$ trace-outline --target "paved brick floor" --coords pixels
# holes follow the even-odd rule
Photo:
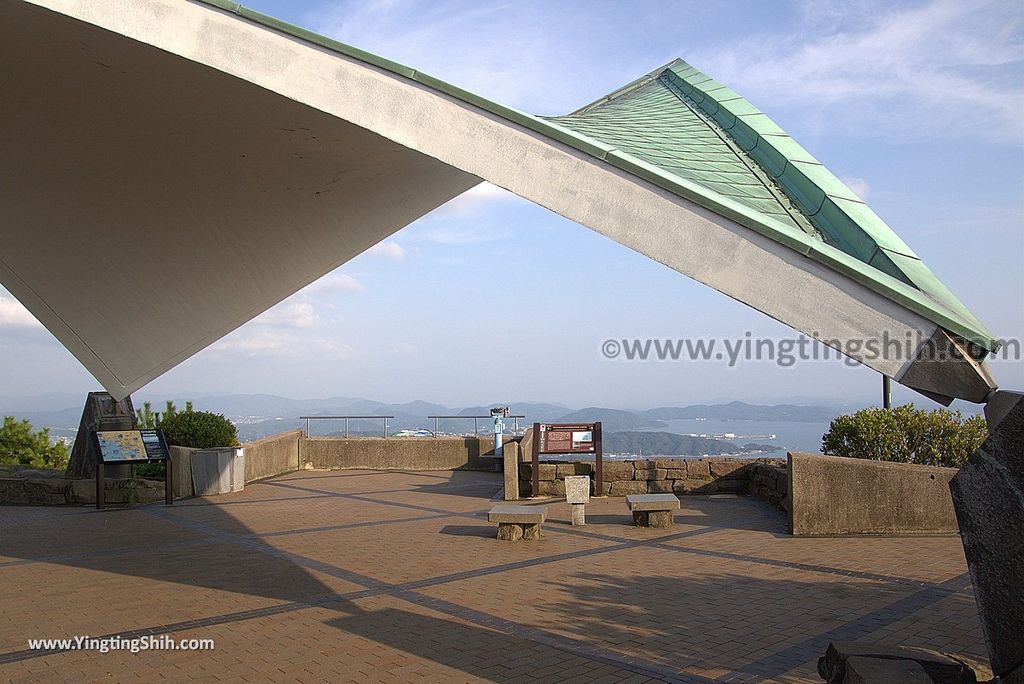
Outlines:
[[[984,650],[960,543],[957,537],[790,539],[781,513],[750,497],[684,497],[675,527],[664,531],[633,528],[622,498],[592,501],[586,528],[571,528],[567,504],[554,502],[541,541],[499,543],[485,513],[501,486],[499,476],[485,473],[297,472],[253,485],[234,495],[99,512],[88,508],[0,508],[0,680],[7,681],[291,681],[430,682],[491,681],[597,682],[818,681],[813,664],[831,639],[859,639],[951,650],[982,658]],[[150,635],[215,639],[213,652],[29,651],[27,639]]]

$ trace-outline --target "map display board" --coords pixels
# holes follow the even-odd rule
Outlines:
[[[121,430],[119,431],[99,431],[95,432],[96,445],[100,459],[105,463],[123,463],[161,461],[169,459],[169,450],[161,430]]]

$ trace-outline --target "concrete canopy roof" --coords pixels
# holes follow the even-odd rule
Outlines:
[[[884,374],[945,402],[954,396],[982,402],[995,385],[981,357],[997,347],[992,336],[882,221],[770,120],[729,90],[679,60],[569,116],[542,119],[505,107],[410,69],[227,2],[34,0],[0,3],[5,98],[16,105],[0,110],[3,130],[19,132],[0,143],[5,161],[0,198],[4,235],[0,280],[117,398],[127,395],[301,288],[484,179],[585,225],[841,350]],[[920,354],[928,341],[947,351],[972,352],[954,362],[934,363]],[[879,355],[859,347],[885,336],[908,343]]]

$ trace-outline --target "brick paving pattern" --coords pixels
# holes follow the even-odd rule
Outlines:
[[[623,499],[591,499],[584,528],[571,528],[569,505],[551,501],[543,539],[535,542],[498,542],[485,514],[501,486],[500,477],[486,472],[298,472],[249,486],[238,494],[103,511],[86,508],[0,508],[0,682],[111,681],[600,682],[818,681],[814,663],[831,639],[855,639],[933,648],[984,658],[984,646],[958,537],[796,539],[786,536],[784,515],[755,498],[724,496],[685,496],[673,529],[635,529]],[[213,652],[29,651],[27,639],[151,635],[215,639]]]

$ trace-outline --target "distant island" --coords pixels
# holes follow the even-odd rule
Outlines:
[[[767,422],[828,422],[837,415],[836,410],[828,407],[787,404],[767,405],[757,405],[739,401],[713,405],[699,404],[682,407],[663,407],[646,410],[639,414],[648,420],[676,420],[701,418],[715,420],[743,420]]]
[[[642,454],[646,456],[677,456],[728,455],[762,453],[777,450],[776,446],[752,443],[740,445],[721,439],[654,431],[637,432],[630,431],[605,433],[603,447],[606,454]]]

